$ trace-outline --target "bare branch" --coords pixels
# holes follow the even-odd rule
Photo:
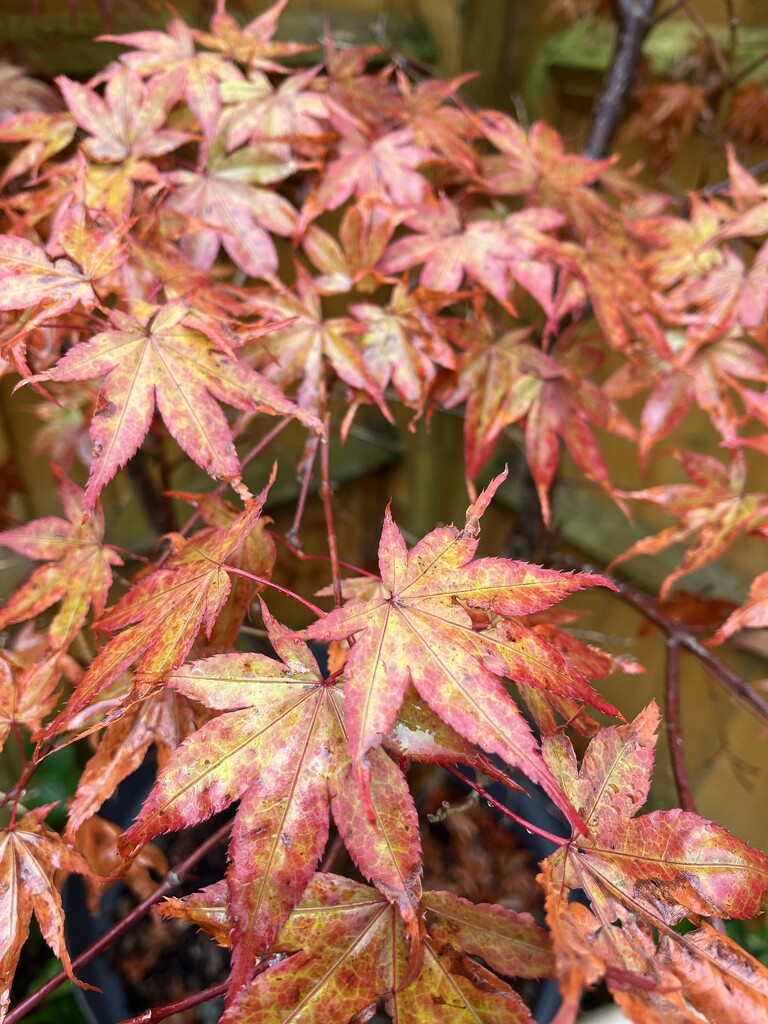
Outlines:
[[[594,159],[604,157],[607,153],[622,115],[628,94],[634,82],[642,52],[643,43],[654,23],[658,0],[612,0],[611,5],[617,25],[617,39],[611,65],[606,75],[590,128],[584,150],[587,156]]]

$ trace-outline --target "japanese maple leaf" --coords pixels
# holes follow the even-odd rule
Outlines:
[[[360,46],[338,41],[328,24],[323,41],[324,56],[329,95],[333,101],[333,110],[340,125],[345,124],[380,126],[383,118],[392,122],[403,119],[403,102],[391,87],[391,69],[386,67],[377,75],[370,74],[369,66],[373,60],[380,60],[387,52],[382,46]]]
[[[157,846],[149,844],[127,868],[117,852],[116,845],[121,829],[117,824],[100,817],[92,817],[78,835],[76,848],[97,876],[96,878],[84,877],[88,910],[94,916],[98,915],[102,895],[116,877],[122,876],[122,882],[138,901],[146,900],[157,888],[157,878],[165,878],[171,869],[166,856]]]
[[[120,67],[108,80],[104,97],[100,97],[94,90],[61,76],[56,81],[77,124],[91,136],[81,145],[87,156],[94,160],[109,162],[120,162],[160,156],[175,149],[189,138],[186,133],[163,128],[168,114],[178,97],[179,89],[178,75],[147,86],[138,74]]]
[[[240,483],[240,465],[229,424],[215,398],[244,411],[265,412],[275,415],[296,415],[306,423],[315,422],[259,374],[214,347],[199,330],[194,329],[197,324],[184,302],[177,300],[160,307],[136,302],[133,317],[114,309],[110,314],[112,328],[76,345],[54,367],[30,380],[75,381],[104,376],[90,428],[94,451],[83,507],[85,514],[91,514],[100,491],[134,455],[148,433],[156,404],[170,432],[183,450],[213,477]]]
[[[652,356],[643,361],[623,364],[604,387],[611,398],[628,398],[642,390],[651,388],[643,406],[638,448],[641,466],[645,466],[652,446],[670,434],[681,424],[693,403],[706,412],[724,438],[735,438],[739,417],[729,392],[734,391],[745,403],[753,393],[742,384],[742,380],[761,381],[768,379],[768,360],[758,348],[742,338],[728,336],[693,350],[683,351],[672,361]]]
[[[402,283],[394,288],[387,306],[368,304],[353,304],[348,309],[365,328],[361,341],[364,363],[382,391],[391,383],[401,400],[421,412],[439,368],[452,369],[456,366],[454,350],[442,337],[439,319],[430,314],[428,297],[419,290],[410,293]]]
[[[34,632],[28,625],[17,633],[12,644],[7,646],[0,656],[0,749],[4,744],[11,729],[21,725],[34,732],[41,727],[43,719],[55,709],[59,699],[58,684],[63,674],[73,682],[80,674],[79,666],[67,655],[58,650],[51,652],[46,635]]]
[[[720,627],[710,641],[713,645],[721,643],[734,633],[745,628],[768,628],[768,573],[763,573],[755,578],[750,587],[748,597],[741,607],[735,610]]]
[[[499,195],[525,195],[528,204],[559,211],[567,217],[582,238],[589,237],[595,223],[608,220],[614,216],[611,206],[591,187],[616,163],[616,156],[600,161],[566,152],[562,138],[555,129],[543,122],[536,122],[527,134],[510,116],[497,111],[487,110],[482,112],[480,123],[483,133],[499,151],[499,155],[486,156],[481,162],[480,181],[483,189]]]
[[[535,925],[531,916],[489,904],[474,905],[448,892],[427,892],[422,905],[428,920],[423,963],[415,980],[406,985],[410,953],[402,928],[390,905],[376,890],[336,875],[317,873],[271,948],[282,955],[281,962],[262,973],[221,1018],[224,1024],[280,1024],[301,1018],[322,1024],[368,1018],[382,999],[394,1022],[401,1024],[419,1019],[424,1007],[440,1006],[440,1020],[446,1024],[527,1024],[532,1017],[519,996],[491,971],[513,976],[538,977],[549,972],[552,959],[545,933]],[[162,915],[190,920],[227,946],[230,914],[225,886],[213,885],[184,899],[170,899],[159,908]],[[471,956],[479,956],[492,970],[480,966]]]
[[[167,677],[166,685],[222,714],[189,738],[171,758],[133,826],[124,835],[122,848],[129,850],[163,832],[193,825],[240,798],[230,849],[228,877],[229,905],[234,921],[231,997],[249,981],[256,955],[266,952],[312,877],[328,838],[330,807],[346,845],[362,873],[373,880],[401,910],[412,939],[417,940],[422,932],[418,910],[421,867],[417,816],[403,773],[383,751],[377,751],[372,798],[375,814],[373,824],[362,811],[360,795],[349,777],[342,693],[337,687],[326,685],[310,650],[262,609],[270,638],[281,662],[259,654],[228,654],[195,662]]]
[[[465,74],[447,81],[440,81],[428,77],[417,83],[412,82],[402,70],[398,69],[396,77],[398,88],[404,103],[404,119],[414,133],[416,143],[445,156],[454,166],[458,164],[470,172],[476,172],[478,160],[477,154],[469,141],[480,136],[480,127],[461,106],[452,101],[460,88],[475,77],[473,73]]]
[[[49,256],[65,255],[70,258],[94,284],[97,293],[110,290],[109,277],[122,265],[128,254],[124,240],[125,232],[116,228],[107,216],[90,210],[88,206],[87,166],[79,159],[76,178],[69,203],[59,209],[47,248]]]
[[[242,28],[225,10],[226,0],[217,0],[216,11],[211,21],[210,32],[194,31],[195,40],[208,49],[219,52],[250,69],[259,69],[269,72],[287,72],[287,68],[276,62],[274,58],[300,54],[313,49],[311,45],[274,40],[280,15],[289,1],[280,0]]]
[[[194,266],[205,271],[211,268],[222,245],[235,264],[251,277],[271,279],[278,269],[278,257],[270,232],[285,236],[290,235],[296,227],[296,212],[289,202],[273,190],[257,187],[252,183],[261,176],[262,160],[257,151],[241,150],[227,156],[215,145],[211,148],[206,168],[201,171],[177,170],[166,176],[173,187],[173,193],[165,206],[189,219],[189,228],[182,233],[181,250]]]
[[[353,291],[372,292],[386,279],[377,266],[396,229],[406,216],[406,211],[384,205],[377,197],[367,197],[346,208],[338,233],[338,239],[315,224],[309,226],[302,239],[302,249],[321,276],[315,279],[315,287],[323,296]]]
[[[256,526],[269,488],[269,483],[228,528],[207,527],[187,539],[172,535],[172,551],[164,563],[138,582],[98,620],[97,628],[112,632],[120,630],[96,655],[65,708],[48,729],[50,735],[57,734],[94,702],[132,664],[136,663],[135,679],[151,688],[163,675],[177,667],[190,651],[201,629],[210,637],[230,593],[231,583],[225,567]]]
[[[35,809],[11,825],[0,829],[0,1023],[5,1019],[9,1005],[11,985],[23,945],[29,933],[30,921],[34,912],[44,938],[72,981],[81,985],[74,976],[64,937],[64,917],[60,894],[54,882],[55,871],[61,869],[89,874],[89,869],[78,853],[67,847],[60,836],[43,825],[44,818],[53,805],[49,804]]]
[[[735,943],[714,944],[709,926],[684,934],[672,930],[683,918],[696,916],[751,917],[759,910],[768,892],[768,858],[697,814],[676,809],[634,817],[648,798],[659,712],[653,703],[628,725],[604,728],[590,743],[579,768],[570,742],[563,733],[543,739],[543,752],[549,766],[584,819],[588,834],[574,837],[544,862],[541,880],[547,894],[547,911],[567,1003],[576,1003],[581,986],[605,976],[610,989],[673,991],[687,972],[711,980],[711,984],[685,986],[686,997],[706,1019],[729,1021],[758,1020],[768,1005],[768,972],[740,950],[734,959]],[[575,889],[584,891],[592,909],[568,903],[568,893]],[[727,994],[733,1008],[725,1015],[707,1010]],[[659,932],[655,941],[650,928]]]
[[[70,843],[75,842],[78,832],[116,791],[121,782],[140,768],[150,748],[154,745],[159,771],[164,768],[172,754],[186,738],[202,726],[210,717],[209,712],[199,703],[169,689],[164,688],[157,693],[130,705],[117,721],[107,726],[100,738],[96,751],[83,768],[68,813],[66,837]]]
[[[465,401],[464,438],[467,478],[473,479],[494,451],[500,435],[505,428],[523,419],[540,387],[540,381],[528,357],[532,348],[525,343],[531,330],[524,328],[508,332],[498,337],[490,337],[478,331],[474,343],[461,360],[457,385],[443,400],[449,409]]]
[[[635,85],[632,92],[637,108],[624,126],[626,140],[642,139],[646,143],[649,165],[657,173],[667,170],[688,141],[700,119],[710,121],[712,116],[710,91],[704,84],[684,81],[657,81]]]
[[[666,577],[660,591],[661,598],[665,599],[673,585],[680,577],[716,560],[739,535],[753,532],[765,535],[768,530],[768,493],[744,493],[745,465],[742,455],[734,455],[729,468],[713,457],[680,451],[678,456],[692,483],[661,485],[639,491],[621,492],[624,497],[657,505],[676,519],[676,523],[657,534],[639,540],[614,560],[612,566],[638,554],[653,554],[698,533],[695,541],[688,549],[680,566]]]
[[[43,113],[27,111],[0,123],[0,143],[28,143],[13,156],[0,177],[0,188],[4,188],[11,181],[28,172],[36,174],[43,163],[67,147],[74,137],[77,127],[70,113]]]
[[[319,400],[329,366],[346,385],[366,394],[391,422],[391,416],[381,395],[381,389],[366,367],[361,350],[354,340],[359,328],[348,318],[325,318],[316,285],[306,272],[297,266],[297,279],[294,292],[286,288],[253,290],[249,296],[249,307],[264,318],[294,321],[270,333],[259,342],[259,364],[262,374],[281,388],[285,388],[300,378],[297,399],[299,407],[315,415],[319,410]]]
[[[307,628],[306,635],[321,640],[356,638],[345,667],[346,722],[355,780],[367,798],[371,781],[369,757],[391,728],[410,682],[438,715],[465,738],[519,768],[540,785],[578,826],[578,819],[541,760],[531,731],[497,676],[510,674],[507,662],[515,658],[504,638],[475,632],[469,609],[484,609],[489,616],[505,619],[548,607],[575,590],[605,582],[590,575],[567,575],[508,560],[488,558],[472,561],[478,544],[479,520],[505,474],[496,478],[468,510],[464,530],[446,526],[431,532],[410,552],[387,511],[379,548],[379,563],[385,594],[367,601],[353,601],[331,612]]]
[[[768,427],[768,389],[757,391],[741,388],[739,392],[739,396],[745,408],[746,415],[743,422],[748,422],[752,420],[754,424],[763,427]],[[768,433],[726,438],[724,445],[731,448],[748,447],[763,453],[768,452]],[[765,329],[760,329],[756,332],[758,340],[765,335]]]
[[[231,648],[235,646],[241,627],[250,607],[257,585],[248,576],[271,579],[276,559],[275,541],[267,529],[270,519],[262,516],[247,536],[229,558],[229,564],[243,572],[232,579],[227,601],[218,616],[210,637],[210,647]],[[197,507],[203,521],[207,526],[226,531],[234,525],[238,517],[237,509],[217,492],[206,494],[193,494],[185,492],[173,492],[173,496],[186,501]]]
[[[36,112],[53,112],[59,110],[61,106],[60,99],[50,85],[28,74],[24,69],[2,60],[0,64],[0,121],[5,122],[16,113],[25,111]]]
[[[585,375],[582,379],[565,367],[558,375],[543,379],[527,413],[525,435],[527,461],[536,486],[545,523],[550,521],[549,493],[553,483],[560,456],[558,438],[562,438],[572,458],[584,475],[604,489],[624,511],[624,505],[621,494],[611,483],[606,465],[591,429],[592,424],[629,439],[634,439],[634,432],[630,424],[607,399],[599,387]]]
[[[475,479],[481,467],[490,456],[502,431],[508,426],[525,419],[526,456],[539,498],[544,522],[550,522],[549,494],[559,462],[561,439],[581,471],[621,503],[610,481],[607,468],[592,430],[593,426],[633,440],[634,429],[591,378],[604,357],[599,350],[582,343],[574,346],[572,337],[564,333],[551,352],[547,354],[526,341],[527,331],[518,329],[489,344],[481,335],[467,353],[456,391],[446,399],[453,406],[466,397],[465,440],[466,471],[468,480]]]
[[[611,230],[592,233],[583,247],[570,242],[561,242],[551,254],[582,286],[591,305],[594,316],[610,345],[621,353],[629,353],[636,338],[640,338],[654,351],[664,357],[669,357],[669,345],[658,321],[666,314],[663,296],[649,285],[647,278],[636,265],[639,258],[636,245],[612,225]],[[567,306],[562,310],[556,309],[555,322],[563,314],[574,311]],[[560,292],[568,298],[570,290],[561,283]],[[620,264],[623,273],[616,275],[616,268]]]
[[[318,182],[304,204],[300,217],[299,232],[305,230],[309,223],[326,210],[335,210],[353,195],[360,199],[366,196],[380,197],[385,204],[405,208],[417,206],[427,201],[430,191],[428,179],[418,169],[435,156],[431,151],[414,143],[412,130],[405,128],[389,131],[376,138],[355,128],[348,127],[339,145],[337,157],[328,162]]]
[[[69,259],[63,258],[52,261],[41,247],[28,239],[9,235],[0,235],[0,311],[27,310],[14,325],[6,337],[0,338],[0,354],[13,359],[22,376],[29,377],[23,350],[24,338],[38,326],[62,316],[80,305],[86,311],[92,310],[99,302],[89,277]]]
[[[164,127],[169,112],[179,98],[181,75],[168,74],[145,85],[138,73],[120,67],[108,80],[103,98],[92,89],[61,76],[56,80],[75,122],[90,135],[81,145],[81,149],[91,160],[104,164],[118,165],[112,170],[102,172],[101,176],[109,179],[109,187],[115,197],[109,207],[127,218],[133,196],[133,181],[157,181],[158,173],[153,160],[177,148],[190,138],[187,132]]]
[[[194,36],[189,26],[180,18],[173,18],[165,31],[143,31],[119,35],[102,35],[101,40],[133,47],[131,51],[120,55],[120,63],[146,78],[163,78],[169,75],[175,76],[179,88],[207,138],[213,137],[221,109],[220,84],[240,80],[240,75],[235,67],[221,55],[196,51]]]
[[[86,523],[82,522],[83,491],[60,475],[59,492],[67,519],[48,517],[32,521],[23,526],[0,533],[0,544],[28,558],[47,562],[33,573],[29,580],[13,593],[0,611],[0,630],[10,624],[35,617],[60,601],[60,607],[50,625],[48,632],[50,646],[55,650],[67,648],[84,625],[91,607],[97,617],[103,612],[112,580],[112,567],[123,565],[122,559],[109,547],[103,545],[104,517],[99,506]]]
[[[562,226],[563,217],[555,211],[533,208],[509,215],[502,220],[475,220],[464,222],[456,205],[448,199],[440,199],[436,205],[425,205],[405,220],[414,233],[392,242],[378,268],[385,273],[398,272],[423,263],[420,280],[424,287],[436,292],[452,293],[460,290],[465,275],[488,290],[500,304],[514,312],[510,294],[510,282],[515,279],[534,296],[545,311],[550,314],[555,271],[550,262],[535,259],[544,239],[544,233]]]
[[[322,68],[316,66],[292,74],[275,87],[262,71],[253,71],[246,80],[231,81],[222,86],[222,99],[229,104],[226,121],[228,126],[227,145],[229,149],[235,149],[247,142],[258,143],[284,140],[301,150],[303,141],[318,140],[328,133],[329,104],[325,95],[311,86]]]

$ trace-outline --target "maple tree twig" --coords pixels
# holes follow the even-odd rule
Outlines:
[[[654,27],[682,8],[683,4],[683,0],[673,0],[670,6],[657,14],[654,19]]]
[[[153,1024],[174,1015],[185,1011],[225,993],[228,987],[228,981],[224,981],[176,1001],[147,1011],[120,1022],[120,1024]]]
[[[288,535],[291,541],[299,549],[301,545],[300,536],[300,527],[303,516],[315,461],[320,441],[319,437],[314,436],[308,444],[304,458],[305,467],[293,522]]]
[[[273,531],[267,531],[272,538],[286,547],[289,552],[302,561],[330,561],[330,556],[321,554],[309,554],[292,544],[288,539]],[[380,580],[379,575],[347,561],[339,560],[339,565],[359,575],[367,577],[374,580]]]
[[[639,611],[642,615],[661,629],[667,637],[675,639],[678,644],[693,653],[715,678],[723,685],[744,705],[768,725],[768,701],[752,688],[747,681],[727,665],[687,630],[664,613],[657,601],[648,595],[623,582],[607,576],[614,585],[620,597]]]
[[[201,859],[217,846],[228,834],[232,827],[232,820],[226,822],[201,844],[186,858],[168,873],[166,880],[151,893],[128,914],[105,932],[79,955],[72,960],[72,968],[75,972],[90,962],[110,946],[148,912],[154,904],[174,890],[185,878]],[[68,979],[67,972],[60,970],[34,992],[29,995],[10,1011],[5,1019],[5,1024],[15,1024],[41,1003],[49,995]]]
[[[320,492],[324,510],[332,577],[334,605],[337,609],[343,605],[337,538],[333,514],[331,491],[329,460],[329,447],[330,413],[326,411],[324,417],[324,430],[320,440],[321,452],[321,473]],[[325,406],[325,388],[323,387],[323,403]]]
[[[731,179],[728,178],[706,187],[703,191],[712,196],[727,190],[731,184]],[[759,162],[747,168],[747,173],[754,177],[768,170],[768,159]],[[768,51],[763,57],[768,61]]]
[[[608,151],[622,114],[628,93],[635,80],[644,41],[653,25],[658,0],[611,0],[611,6],[617,26],[617,39],[610,67],[606,75],[596,106],[584,149],[585,155],[592,159],[604,157]]]
[[[704,39],[720,72],[721,81],[725,84],[729,83],[731,76],[729,62],[705,21],[691,0],[682,0],[682,5],[691,21],[699,31]]]
[[[287,416],[282,419],[255,444],[243,458],[240,464],[242,470],[268,445],[275,439],[290,422],[292,417]],[[178,532],[183,536],[187,535],[189,531],[202,516],[199,507],[185,523]],[[214,494],[221,494],[229,485],[228,481],[224,481],[215,488]]]
[[[729,82],[729,86],[732,88],[741,82],[743,79],[748,77],[755,71],[768,61],[768,50],[740,69],[737,73],[733,75]]]
[[[322,874],[330,871],[341,853],[345,849],[343,838],[338,832],[327,851],[318,870]]]
[[[676,637],[667,635],[666,641],[665,688],[665,717],[671,766],[680,805],[685,810],[696,814],[696,808],[686,764],[681,730],[680,707],[680,640]],[[707,919],[713,927],[722,934],[726,933],[722,919],[712,916]]]
[[[680,640],[673,636],[666,636],[665,688],[665,717],[671,766],[681,808],[695,813],[696,809],[686,765],[681,731],[680,710]]]
[[[728,60],[731,73],[729,77],[729,85],[733,82],[732,70],[735,64],[738,47],[738,30],[740,21],[735,8],[734,0],[724,0],[727,18],[727,23],[729,36],[728,49]]]
[[[768,726],[768,701],[745,680],[678,622],[665,613],[657,599],[627,583],[603,572],[602,577],[609,581],[619,596],[660,629],[667,638],[672,638],[682,647],[691,652],[727,690],[762,721]],[[577,559],[564,557],[557,560],[561,568],[573,571],[595,571],[592,567]]]
[[[25,751],[23,739],[17,722],[13,721],[11,725],[23,767],[27,767],[29,763],[29,759]]]
[[[494,798],[484,789],[475,782],[453,766],[445,764],[444,768],[471,788],[483,799],[500,812],[530,833],[535,834],[559,847],[570,845],[571,840],[554,834],[533,824],[515,813]]]

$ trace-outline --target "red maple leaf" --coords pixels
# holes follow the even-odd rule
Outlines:
[[[100,508],[84,523],[82,513],[83,491],[60,475],[59,490],[67,520],[52,516],[35,520],[23,526],[0,533],[0,544],[26,557],[48,563],[36,570],[28,581],[13,593],[0,612],[0,627],[35,617],[57,602],[61,605],[48,630],[49,643],[54,650],[67,648],[85,623],[91,605],[97,617],[103,612],[112,580],[112,567],[123,565],[122,559],[109,547],[103,545],[104,517]]]
[[[53,805],[49,804],[35,809],[16,822],[0,829],[0,1021],[5,1018],[9,1006],[11,985],[23,945],[28,935],[32,913],[36,916],[43,937],[58,958],[71,980],[85,988],[74,976],[64,937],[64,918],[61,897],[52,879],[58,869],[89,873],[89,869],[78,853],[65,845],[61,837],[43,825],[44,818]]]
[[[695,541],[686,553],[680,566],[666,577],[660,591],[661,599],[666,598],[673,584],[682,576],[716,560],[739,535],[753,532],[765,535],[768,522],[768,493],[745,493],[745,465],[742,454],[735,454],[729,467],[713,457],[680,451],[678,456],[692,483],[661,485],[638,491],[620,492],[624,497],[656,505],[675,518],[676,523],[657,534],[640,539],[611,563],[615,565],[639,554],[653,554],[698,533]]]
[[[163,675],[177,667],[190,651],[201,629],[209,639],[230,595],[231,581],[224,566],[234,557],[256,527],[271,482],[228,527],[206,527],[188,539],[171,535],[172,549],[164,564],[136,583],[123,598],[99,619],[97,627],[108,632],[121,631],[104,646],[91,663],[67,705],[49,728],[49,734],[54,735],[69,726],[104,693],[125,669],[136,662],[135,682],[147,684],[140,695],[146,695]]]
[[[114,309],[109,316],[114,327],[74,346],[54,367],[30,380],[77,381],[104,376],[90,428],[94,452],[83,508],[90,515],[101,490],[137,451],[150,427],[156,404],[172,436],[192,459],[215,478],[224,478],[239,486],[240,466],[228,421],[214,398],[246,411],[296,416],[319,429],[317,420],[294,405],[273,385],[242,363],[215,348],[200,331],[201,324],[181,300],[160,307],[136,302],[133,317]]]
[[[760,1019],[768,1003],[768,971],[727,938],[716,935],[708,924],[683,934],[673,929],[686,916],[700,922],[701,916],[748,918],[758,912],[768,892],[768,858],[747,846],[724,829],[690,812],[676,809],[634,817],[648,798],[659,714],[653,703],[628,725],[604,728],[590,743],[579,768],[570,741],[562,734],[544,738],[543,752],[549,766],[583,818],[589,832],[576,836],[544,862],[540,879],[547,894],[547,909],[566,1005],[576,1008],[582,987],[604,977],[613,993],[629,989],[640,1006],[684,986],[686,1001],[707,1019],[729,1022]],[[568,901],[572,890],[581,890],[590,900],[590,908]],[[641,1014],[638,1019],[661,1021],[669,1018]]]
[[[444,1021],[484,1024],[530,1024],[529,1010],[514,990],[492,972],[521,977],[539,977],[551,971],[551,956],[545,933],[535,925],[531,916],[488,904],[474,905],[448,892],[426,892],[422,906],[429,925],[423,943],[423,963],[414,979],[411,963],[412,951],[390,905],[376,890],[336,875],[317,873],[271,947],[281,961],[259,975],[222,1018],[223,1024],[276,1024],[302,1011],[313,1020],[330,1020],[329,1007],[335,1020],[363,1020],[373,1012],[381,999],[394,1020],[417,1020],[426,1006],[440,1006]],[[196,924],[227,947],[232,917],[225,886],[217,884],[183,899],[170,899],[159,909],[164,916],[181,918]],[[473,957],[481,957],[491,970],[480,965]]]
[[[499,675],[514,677],[521,664],[512,642],[497,630],[475,632],[469,609],[478,609],[502,621],[547,607],[574,591],[606,582],[597,576],[564,574],[509,560],[488,558],[474,561],[480,518],[504,476],[499,476],[468,510],[463,531],[448,526],[431,532],[410,552],[387,511],[379,549],[379,561],[384,594],[366,601],[353,601],[331,612],[307,628],[306,635],[321,640],[356,638],[345,667],[346,720],[355,780],[367,800],[372,777],[368,758],[393,725],[409,682],[445,722],[465,738],[519,768],[540,785],[578,826],[578,820],[542,764],[530,729],[501,683]],[[572,696],[606,707],[605,702],[580,679],[566,677],[561,682]],[[524,681],[535,681],[535,670]]]
[[[552,312],[552,296],[554,284],[554,269],[550,263],[536,258],[546,238],[543,233],[562,226],[563,218],[556,211],[532,208],[506,216],[503,220],[480,219],[464,221],[458,208],[451,200],[441,199],[438,203],[423,206],[404,220],[414,233],[397,240],[390,245],[380,265],[383,273],[398,272],[423,263],[420,280],[425,289],[448,294],[459,291],[466,276],[487,290],[502,305],[514,313],[511,297],[511,282],[516,281],[532,294],[548,314]]]
[[[281,661],[256,654],[227,654],[195,662],[165,678],[166,685],[222,713],[189,738],[170,759],[134,825],[125,834],[122,845],[127,851],[163,832],[195,824],[240,798],[230,850],[228,879],[229,905],[234,920],[232,997],[250,980],[256,955],[266,952],[312,877],[328,838],[331,807],[344,842],[357,865],[400,909],[413,940],[420,936],[420,919],[416,911],[421,894],[421,865],[416,812],[403,773],[381,749],[375,753],[375,780],[371,791],[372,823],[362,811],[360,794],[350,779],[341,689],[326,684],[309,649],[262,609],[270,639]]]

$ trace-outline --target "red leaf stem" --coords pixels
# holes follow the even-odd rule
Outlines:
[[[457,769],[449,765],[443,765],[449,772],[466,784],[498,811],[524,828],[530,833],[535,834],[559,847],[570,846],[571,840],[556,835],[538,827],[525,819],[517,815],[504,805],[495,799],[484,789]]]
[[[152,1024],[192,1008],[225,993],[227,989],[228,982],[224,981],[169,1004],[149,1010],[121,1022],[119,1024],[140,1024],[148,1022]]]
[[[325,614],[318,606],[300,596],[291,590],[264,578],[227,564],[222,564],[221,568],[226,571],[242,576],[265,586],[275,589],[301,603],[319,617]]]

